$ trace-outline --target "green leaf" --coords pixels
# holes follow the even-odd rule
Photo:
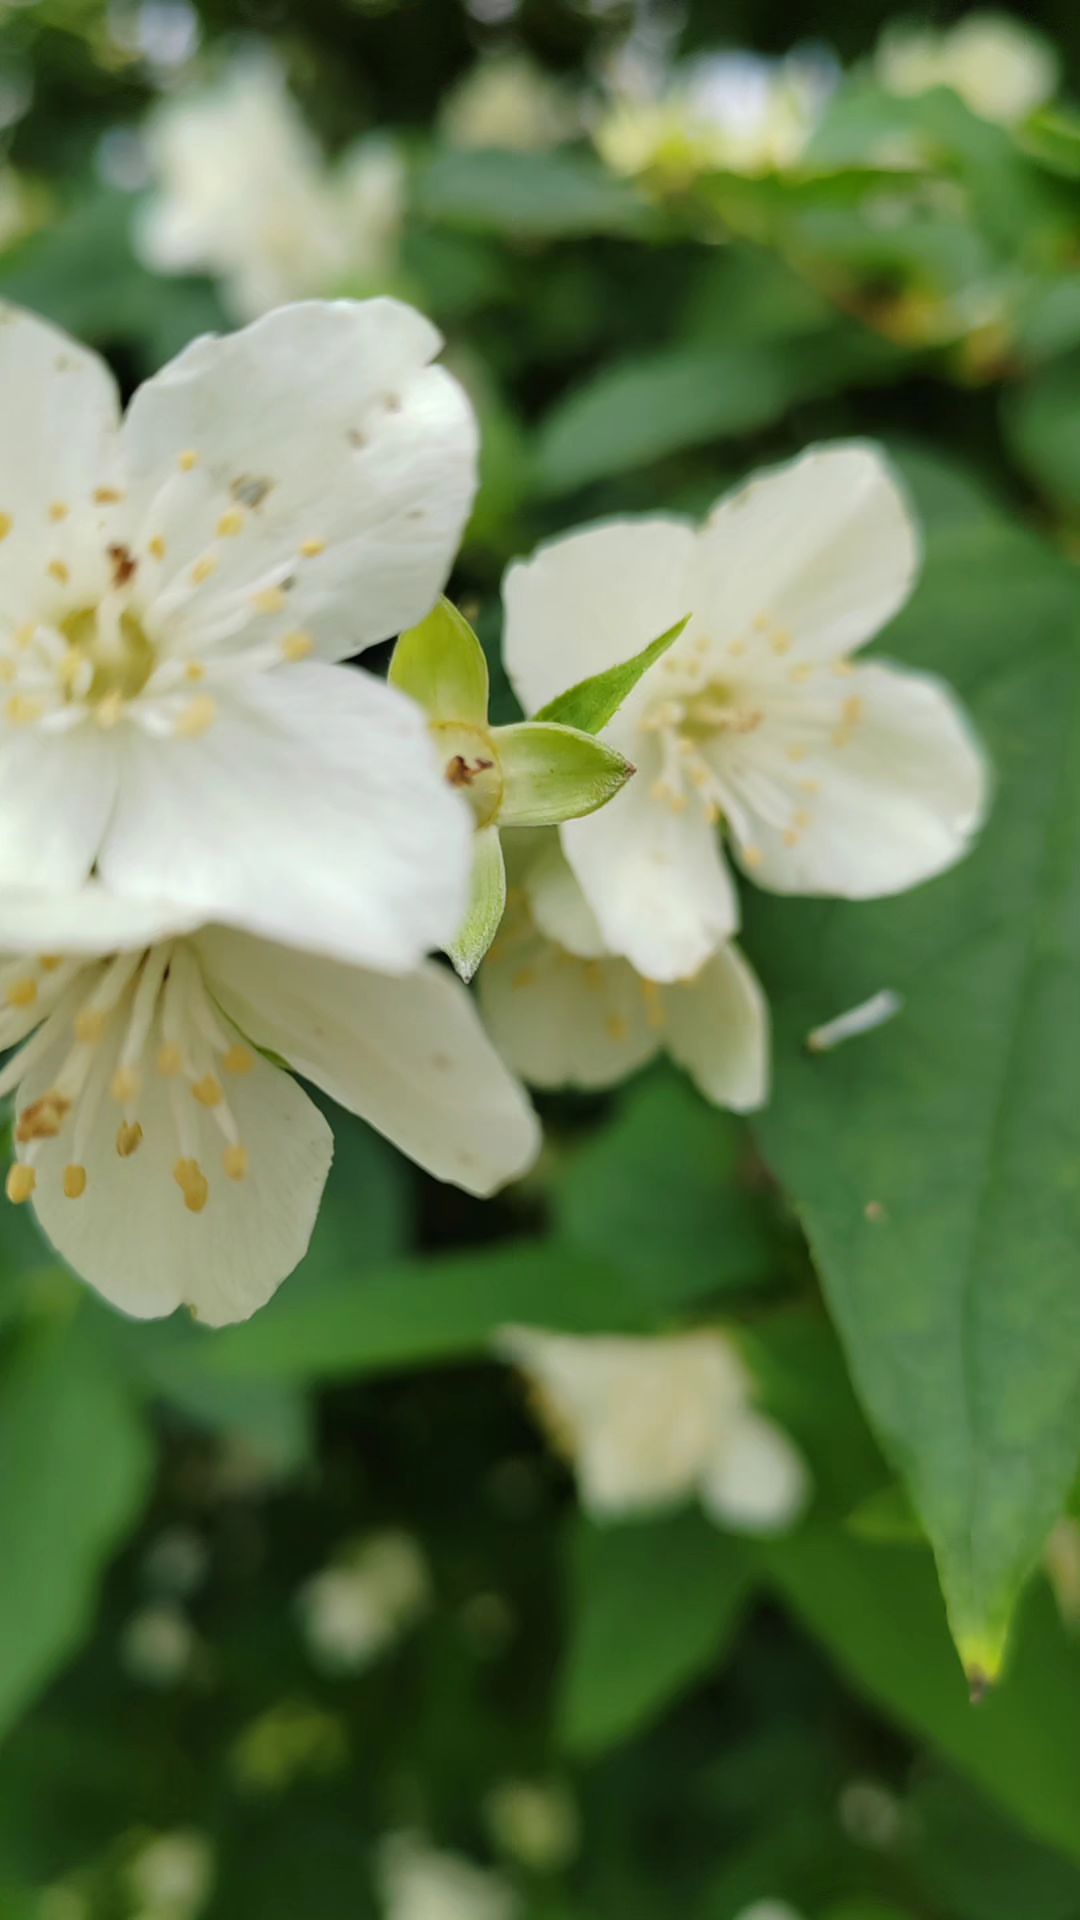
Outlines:
[[[93,1622],[99,1576],[137,1514],[147,1489],[152,1459],[147,1437],[123,1384],[109,1368],[107,1356],[77,1312],[69,1322],[34,1328],[11,1355],[0,1386],[0,1600],[0,1731],[5,1733],[36,1692],[77,1647]]]
[[[1016,1596],[1065,1500],[1080,1450],[1080,1301],[1075,1254],[1080,1238],[1080,1057],[1074,1003],[1080,960],[1080,638],[1075,573],[1050,550],[979,509],[929,532],[925,578],[912,604],[889,634],[889,651],[948,675],[969,697],[1000,777],[993,814],[977,852],[955,871],[899,900],[853,904],[757,900],[750,939],[777,1014],[774,1100],[759,1129],[769,1158],[800,1210],[861,1396],[935,1546],[953,1632],[969,1668],[996,1669]],[[857,1042],[816,1058],[805,1051],[805,1034],[822,1018],[888,984],[904,994],[904,1016]]]
[[[1045,1586],[1036,1587],[1025,1603],[1013,1659],[1000,1687],[973,1707],[948,1638],[929,1555],[917,1548],[865,1544],[843,1529],[812,1524],[785,1538],[755,1545],[752,1552],[796,1614],[821,1641],[850,1683],[900,1725],[925,1738],[1013,1813],[1029,1832],[1080,1860],[1080,1751],[1074,1734],[1080,1710],[1080,1660]]]
[[[499,825],[509,828],[553,825],[592,813],[609,801],[626,783],[635,770],[622,754],[594,737],[593,732],[546,720],[531,720],[498,728],[494,735],[504,780],[503,795],[499,813]]]
[[[638,233],[653,224],[650,211],[631,185],[613,178],[592,155],[566,152],[448,151],[438,154],[417,186],[417,210],[431,220],[474,230],[508,235],[515,240],[532,240],[605,233]]]
[[[393,651],[388,674],[389,682],[417,702],[425,710],[433,724],[459,723],[481,727],[486,725],[489,693],[489,675],[483,648],[466,618],[445,598],[440,599],[421,623],[401,635]]]
[[[629,1737],[656,1716],[704,1670],[714,1668],[731,1648],[753,1580],[740,1545],[692,1511],[647,1522],[606,1527],[580,1519],[572,1544],[570,1583],[571,1635],[559,1684],[558,1723],[562,1741],[575,1753],[593,1755]]]
[[[1004,404],[1004,424],[1014,452],[1024,470],[1048,496],[1074,514],[1080,511],[1080,352],[1074,352],[1037,372],[1009,393]],[[1080,322],[1080,296],[1076,308]]]
[[[626,661],[582,681],[547,704],[534,717],[537,722],[553,722],[591,734],[599,733],[605,728],[643,676],[668,650],[683,632],[691,617],[689,613]]]
[[[505,867],[498,828],[490,825],[475,832],[469,906],[464,924],[447,952],[459,976],[467,983],[472,978],[495,938],[505,909],[506,893]]]
[[[748,1144],[746,1129],[732,1117],[705,1104],[681,1078],[666,1074],[648,1078],[627,1091],[612,1125],[596,1132],[559,1172],[553,1195],[557,1222],[568,1240],[611,1261],[641,1297],[658,1305],[680,1303],[773,1280],[784,1243],[771,1206],[761,1193],[752,1191],[743,1166]],[[656,1194],[663,1194],[663,1208],[657,1209]]]
[[[405,1261],[358,1280],[312,1306],[301,1288],[287,1283],[273,1302],[245,1325],[206,1339],[206,1367],[230,1375],[288,1380],[329,1379],[459,1359],[485,1351],[495,1331],[511,1322],[574,1332],[597,1332],[633,1326],[642,1318],[627,1301],[625,1284],[611,1269],[557,1241],[510,1242],[458,1254]]]

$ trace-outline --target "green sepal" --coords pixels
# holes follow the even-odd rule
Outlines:
[[[434,723],[461,722],[478,727],[486,724],[489,694],[489,673],[483,649],[467,619],[446,599],[442,597],[423,621],[401,635],[395,647],[388,673],[389,682],[416,701]]]
[[[643,676],[669,649],[684,631],[691,616],[687,615],[628,660],[580,682],[547,704],[534,717],[536,721],[554,722],[592,734],[600,732],[611,720]]]
[[[506,894],[505,868],[497,826],[488,826],[475,833],[470,900],[464,923],[455,939],[446,950],[459,976],[466,982],[470,981],[494,940],[504,913]]]
[[[615,795],[635,771],[623,755],[595,738],[592,733],[545,721],[529,721],[493,730],[503,778],[503,792],[499,815],[501,827],[534,827],[552,825],[594,812]]]

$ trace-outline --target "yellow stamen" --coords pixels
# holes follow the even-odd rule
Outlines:
[[[44,954],[39,957],[39,964],[43,972],[50,973],[58,970],[63,963],[63,957],[55,954]]]
[[[179,716],[174,727],[175,735],[184,738],[196,738],[206,732],[216,719],[216,703],[212,697],[204,694],[199,696],[190,703]]]
[[[183,1195],[185,1207],[193,1213],[200,1213],[206,1206],[209,1194],[208,1182],[198,1162],[191,1158],[181,1158],[174,1165],[173,1176]]]
[[[246,1075],[254,1069],[255,1057],[251,1050],[241,1043],[233,1043],[223,1056],[223,1064],[226,1071],[235,1075]]]
[[[0,683],[11,685],[17,677],[18,669],[16,661],[9,656],[0,657]]]
[[[747,845],[742,848],[742,860],[744,865],[752,868],[760,866],[764,857],[761,849],[754,845]]]
[[[322,555],[326,550],[326,541],[318,538],[309,538],[300,543],[299,554],[305,558],[313,558]]]
[[[82,1044],[93,1045],[100,1041],[106,1030],[107,1020],[106,1016],[102,1011],[93,1009],[83,1009],[75,1016],[74,1029],[77,1040]]]
[[[122,490],[108,486],[98,486],[93,493],[93,499],[96,504],[103,505],[116,504],[123,500],[124,494]]]
[[[119,1126],[116,1137],[116,1151],[121,1158],[131,1157],[137,1150],[143,1140],[143,1129],[137,1121],[130,1123],[123,1123]]]
[[[248,1151],[241,1143],[229,1144],[224,1150],[223,1161],[225,1172],[231,1180],[238,1181],[243,1180],[248,1171],[249,1163]]]
[[[654,1031],[662,1031],[667,1023],[667,1011],[661,987],[654,981],[643,978],[640,983],[642,996],[645,1003],[647,1024]]]
[[[148,550],[152,557],[159,561],[163,560],[167,551],[165,539],[160,534],[149,539]]]
[[[63,1177],[63,1190],[66,1197],[70,1199],[76,1199],[82,1196],[86,1189],[88,1176],[85,1166],[71,1162],[65,1169]]]
[[[29,975],[15,981],[7,990],[6,997],[8,1005],[15,1008],[27,1008],[33,1005],[37,999],[38,989],[37,982]]]
[[[5,711],[8,722],[14,726],[31,725],[42,718],[44,709],[40,701],[21,694],[16,694],[11,696],[6,705]]]
[[[245,517],[243,511],[237,507],[233,507],[224,512],[217,523],[217,534],[222,537],[233,537],[240,534],[245,524]]]
[[[6,539],[12,530],[13,526],[13,519],[11,515],[7,513],[0,513],[0,541]]]
[[[189,683],[197,684],[205,678],[205,668],[202,663],[192,660],[187,663],[184,670],[186,679]]]
[[[57,1093],[51,1091],[33,1102],[19,1114],[14,1130],[16,1140],[23,1143],[35,1140],[56,1138],[60,1133],[65,1117],[70,1110],[71,1102]]]
[[[136,1098],[140,1090],[140,1076],[135,1066],[125,1065],[117,1068],[112,1078],[110,1088],[113,1099],[120,1104],[128,1104]]]
[[[183,1057],[180,1047],[174,1043],[166,1043],[158,1051],[156,1063],[158,1073],[162,1076],[167,1078],[176,1077],[183,1069]]]
[[[206,554],[191,567],[191,579],[193,584],[200,585],[209,579],[217,569],[218,563],[217,557],[212,554]]]
[[[59,523],[66,519],[70,510],[66,503],[58,501],[51,504],[49,508],[49,519],[54,523]]]
[[[289,662],[296,662],[308,657],[313,652],[314,642],[310,634],[302,631],[295,631],[285,636],[282,642],[282,653]]]
[[[198,452],[188,449],[179,454],[178,465],[181,471],[189,472],[197,466],[199,459]]]
[[[9,1169],[6,1179],[5,1188],[8,1200],[17,1205],[22,1204],[29,1200],[36,1187],[36,1173],[34,1168],[24,1163],[16,1163]]]
[[[192,1094],[199,1103],[208,1108],[214,1108],[223,1101],[223,1089],[214,1075],[208,1073],[192,1085]]]
[[[124,715],[126,703],[122,695],[116,688],[104,695],[96,704],[93,710],[96,724],[103,730],[110,730],[120,722]]]
[[[620,1042],[626,1039],[628,1034],[628,1028],[625,1020],[621,1015],[613,1014],[605,1022],[606,1031],[613,1040]]]
[[[259,613],[270,614],[282,611],[287,603],[287,596],[279,585],[262,590],[254,595],[252,604]]]
[[[57,559],[48,562],[47,571],[52,578],[62,584],[67,584],[70,580],[70,570],[64,561]]]
[[[526,966],[521,968],[512,976],[511,985],[513,989],[523,989],[532,985],[535,981],[536,976],[533,968]]]

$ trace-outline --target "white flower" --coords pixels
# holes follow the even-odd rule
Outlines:
[[[581,1820],[575,1800],[565,1786],[558,1782],[506,1779],[493,1788],[484,1799],[485,1822],[496,1847],[531,1871],[547,1873],[562,1871],[577,1855],[581,1841]]]
[[[820,119],[837,77],[834,63],[792,55],[778,61],[741,51],[702,57],[670,72],[666,77],[652,76],[652,96],[637,97],[629,90],[617,96],[595,132],[596,144],[604,160],[618,174],[638,174],[652,169],[677,179],[713,169],[753,175],[783,170],[797,163]]]
[[[480,58],[446,98],[440,117],[443,134],[450,145],[461,148],[536,151],[548,150],[574,138],[581,128],[581,112],[566,88],[529,58],[520,54],[496,54]]]
[[[710,1517],[738,1531],[764,1535],[785,1529],[799,1517],[809,1494],[807,1470],[784,1430],[755,1407],[752,1382],[733,1343],[717,1330],[703,1330],[659,1337],[570,1336],[517,1327],[504,1330],[497,1338],[498,1351],[522,1367],[536,1388],[540,1412],[558,1444],[573,1460],[582,1505],[596,1519],[617,1518],[670,1506],[696,1496]]]
[[[869,897],[897,892],[939,873],[962,855],[982,817],[987,789],[983,761],[958,702],[936,679],[878,663],[853,665],[847,658],[891,618],[909,595],[918,559],[916,528],[881,455],[868,446],[840,445],[808,452],[722,500],[700,530],[674,518],[624,519],[566,536],[510,570],[505,583],[506,664],[526,710],[533,711],[566,685],[614,664],[690,613],[689,624],[666,656],[644,676],[604,736],[638,766],[637,776],[600,814],[561,827],[563,845],[609,946],[655,981],[693,974],[737,924],[737,903],[715,828],[723,824],[741,865],[760,884],[777,892]]]
[[[417,1834],[403,1832],[387,1835],[379,1845],[376,1863],[376,1879],[384,1920],[519,1920],[521,1905],[514,1890],[496,1874],[480,1868],[464,1858],[437,1848]]]
[[[134,1898],[159,1920],[189,1920],[203,1910],[212,1886],[214,1861],[212,1849],[205,1836],[194,1830],[180,1829],[159,1834],[141,1846],[128,1867],[128,1882]]]
[[[201,919],[217,919],[382,968],[408,967],[455,932],[464,911],[472,844],[467,810],[445,786],[421,711],[370,674],[333,664],[411,625],[431,606],[452,560],[473,493],[476,433],[470,406],[456,382],[432,362],[440,338],[423,316],[391,300],[284,308],[232,337],[199,339],[138,391],[121,425],[113,379],[99,359],[32,315],[0,308],[0,782],[0,947],[5,947],[3,888],[74,888],[94,871],[115,894],[143,900],[168,897]]]
[[[538,1150],[536,1118],[484,1035],[468,995],[448,971],[432,962],[405,976],[374,973],[215,926],[173,938],[168,909],[134,909],[91,886],[67,900],[35,896],[5,902],[5,945],[20,914],[19,952],[0,959],[0,1050],[19,1048],[0,1071],[0,1095],[14,1094],[16,1160],[7,1177],[9,1199],[33,1202],[38,1219],[59,1253],[113,1304],[140,1318],[167,1314],[182,1302],[211,1326],[246,1318],[269,1297],[306,1251],[332,1155],[331,1128],[299,1085],[265,1054],[282,1061],[375,1127],[435,1175],[482,1194],[519,1172]]]
[[[427,1567],[420,1546],[409,1534],[388,1531],[371,1537],[306,1582],[297,1597],[305,1635],[313,1659],[330,1674],[361,1671],[398,1639],[424,1608],[429,1592]]]
[[[801,1920],[801,1916],[788,1903],[772,1900],[756,1902],[750,1907],[745,1909],[737,1916],[737,1920]]]
[[[206,272],[220,279],[229,309],[240,320],[252,319],[279,304],[313,294],[333,294],[352,284],[383,277],[395,267],[405,207],[405,174],[401,156],[387,141],[375,139],[357,144],[329,168],[289,92],[283,69],[268,51],[242,54],[210,87],[180,92],[150,116],[146,133],[151,168],[161,187],[144,209],[135,236],[149,265],[164,272]]]
[[[893,24],[884,33],[874,56],[877,79],[887,91],[903,96],[916,95],[939,86],[952,88],[976,115],[1007,126],[1021,122],[1054,96],[1060,77],[1058,56],[1048,42],[1024,23],[1002,12],[973,12],[945,30]]]
[[[180,1683],[191,1671],[199,1652],[199,1640],[186,1613],[172,1602],[159,1602],[139,1608],[128,1620],[123,1631],[120,1646],[122,1664],[131,1677],[150,1688],[166,1690]]]
[[[545,835],[533,857],[519,860],[503,924],[478,977],[481,1009],[500,1055],[534,1086],[598,1088],[615,1084],[664,1050],[689,1073],[704,1096],[719,1105],[746,1113],[765,1104],[769,1079],[768,1010],[757,978],[735,946],[723,941],[693,977],[664,984],[639,975],[628,961],[610,954],[582,892],[553,835]]]

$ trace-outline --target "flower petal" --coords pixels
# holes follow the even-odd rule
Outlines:
[[[692,805],[680,812],[651,792],[659,766],[654,739],[642,734],[637,745],[638,774],[604,809],[586,818],[569,822],[560,829],[564,850],[600,926],[608,948],[628,958],[640,974],[657,981],[679,980],[697,971],[719,943],[737,930],[738,902],[716,833],[702,808]]]
[[[226,1011],[256,1045],[274,1050],[341,1104],[371,1124],[428,1171],[473,1193],[487,1194],[523,1173],[541,1144],[537,1121],[525,1094],[503,1066],[483,1032],[467,992],[447,970],[431,964],[403,978],[371,973],[213,928],[199,939],[207,976]]]
[[[519,883],[524,889],[532,917],[541,933],[554,944],[583,959],[610,959],[599,925],[563,852],[558,834],[533,836],[540,842],[540,849],[522,867]]]
[[[526,908],[512,903],[478,976],[480,1002],[486,1024],[501,1055],[527,1082],[540,1087],[575,1086],[593,1089],[612,1085],[634,1072],[657,1052],[661,1039],[651,1022],[652,1008],[642,983],[627,962],[615,958],[583,960],[553,944],[535,928]]]
[[[114,478],[118,451],[119,400],[113,378],[102,359],[35,315],[0,304],[0,411],[4,424],[0,460],[0,617],[19,621],[51,612],[51,602],[67,599],[84,581],[94,591],[104,578],[104,543],[96,537],[102,513],[94,498],[95,491]],[[46,572],[51,560],[62,561],[68,580],[60,583]]]
[[[578,532],[541,547],[530,560],[512,565],[504,581],[505,620],[503,654],[507,671],[527,715],[580,681],[629,658],[691,611],[690,596],[697,536],[688,523],[660,517],[615,521]],[[636,689],[622,711],[633,710],[644,696]],[[620,735],[608,734],[613,744],[621,744]]]
[[[93,880],[67,892],[11,891],[0,894],[0,950],[9,953],[50,953],[94,956],[138,949],[195,927],[200,918],[167,902],[123,899]]]
[[[398,301],[381,298],[363,302],[308,302],[279,309],[232,336],[201,338],[137,392],[124,424],[123,438],[132,492],[142,508],[140,543],[161,542],[164,554],[143,616],[154,637],[187,648],[270,590],[259,631],[274,639],[301,629],[329,659],[345,658],[414,624],[429,610],[447,576],[472,502],[478,435],[464,390],[443,368],[431,365],[441,338],[424,316]],[[168,591],[204,559],[212,570],[194,595]],[[283,589],[283,606],[274,605],[273,586]]]
[[[158,1318],[185,1304],[210,1327],[245,1319],[270,1297],[306,1252],[332,1156],[332,1135],[323,1117],[289,1075],[258,1059],[249,1073],[230,1082],[229,1099],[249,1160],[246,1178],[230,1179],[221,1168],[223,1142],[213,1117],[182,1089],[210,1194],[201,1213],[188,1212],[173,1172],[181,1153],[166,1080],[150,1076],[138,1112],[144,1135],[137,1152],[122,1158],[115,1145],[116,1116],[103,1101],[82,1156],[88,1180],[79,1199],[64,1195],[64,1170],[74,1153],[66,1132],[40,1146],[33,1204],[44,1231],[61,1256],[113,1305],[138,1318]],[[24,1085],[28,1103],[49,1088],[58,1062],[46,1057]],[[101,1071],[105,1075],[116,1057],[105,1055]]]
[[[364,671],[309,662],[250,677],[224,702],[215,723],[198,739],[154,738],[126,729],[121,793],[98,861],[102,878],[114,891],[144,899],[159,898],[165,875],[171,899],[212,918],[311,949],[393,970],[405,969],[456,932],[465,910],[472,844],[469,809],[442,779],[423,715],[415,705]]]
[[[702,1480],[701,1495],[706,1512],[722,1523],[747,1534],[766,1535],[785,1531],[797,1521],[809,1498],[810,1484],[805,1463],[786,1433],[768,1417],[751,1409],[745,1411],[724,1441],[715,1462]]]
[[[808,450],[796,460],[754,479],[717,505],[701,534],[694,611],[715,649],[740,648],[739,673],[776,675],[795,663],[836,658],[864,644],[898,611],[910,593],[920,557],[917,530],[903,495],[881,453],[869,445],[843,444]]]
[[[845,678],[824,726],[802,720],[795,702],[781,715],[767,715],[765,724],[741,744],[740,806],[733,811],[732,826],[742,864],[757,883],[776,892],[870,898],[901,892],[943,871],[962,857],[985,815],[989,781],[982,752],[960,705],[948,688],[929,676],[866,663]],[[729,782],[737,776],[729,763],[724,776]]]
[[[63,734],[45,734],[37,726],[7,726],[0,714],[0,889],[73,890],[89,877],[115,799],[117,775],[110,741],[99,730],[81,726]],[[0,945],[4,937],[3,908],[0,904]],[[160,898],[160,874],[154,892]]]
[[[664,988],[663,1003],[667,1019],[667,1048],[674,1059],[687,1070],[703,1095],[715,1104],[742,1113],[759,1109],[768,1098],[770,1045],[768,1007],[758,979],[737,948],[725,942],[693,979]]]

